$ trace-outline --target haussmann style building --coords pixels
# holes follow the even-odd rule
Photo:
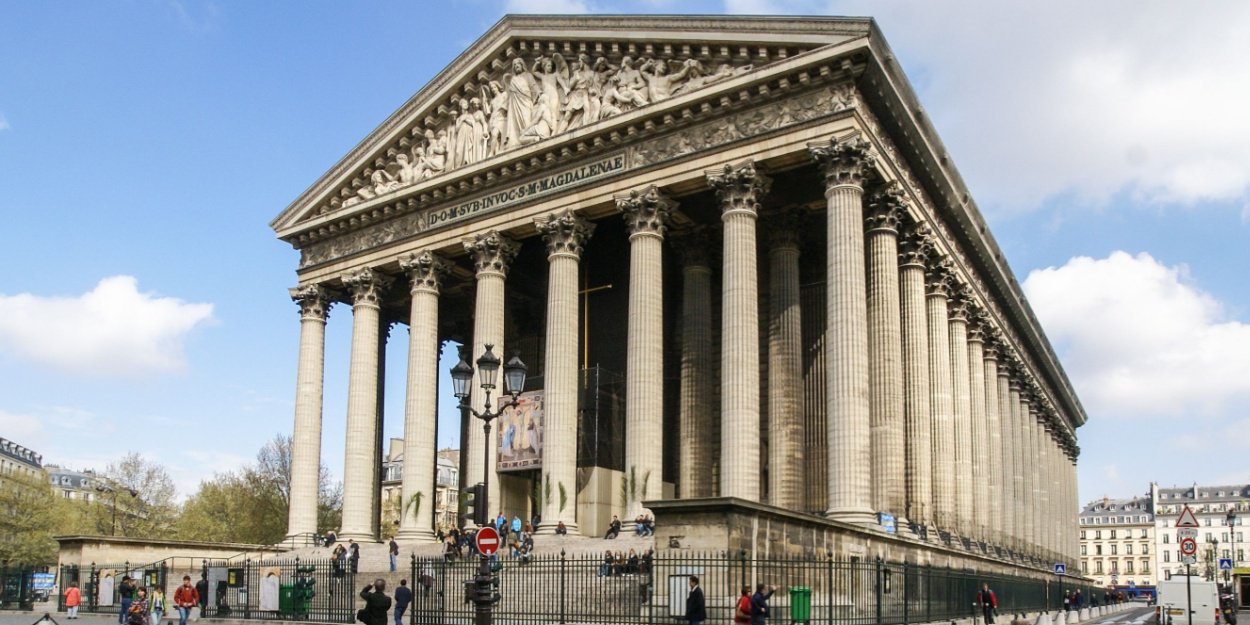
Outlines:
[[[523,407],[495,424],[488,453],[480,422],[469,418],[462,428],[461,483],[482,482],[484,459],[491,468],[490,510],[541,516],[540,533],[562,522],[574,532],[600,534],[614,514],[628,522],[645,511],[658,517],[657,546],[866,557],[963,566],[1050,569],[1055,561],[1078,567],[1075,431],[1087,417],[967,188],[877,26],[866,18],[508,16],[482,36],[276,217],[271,227],[300,253],[293,296],[301,314],[289,531],[294,537],[314,533],[322,418],[347,419],[341,539],[375,540],[380,529],[380,365],[387,348],[407,352],[407,380],[404,424],[402,500],[435,491],[436,407],[456,399],[438,394],[438,355],[445,342],[464,344],[471,362],[489,346],[505,361],[515,350],[530,368]],[[330,321],[352,325],[349,380],[323,380],[324,328],[331,305],[351,310]],[[400,541],[432,540],[433,505],[400,518]],[[349,385],[347,414],[322,415],[324,383]]]

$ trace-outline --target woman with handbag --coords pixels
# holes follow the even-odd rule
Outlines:
[[[149,603],[146,588],[141,586],[135,590],[135,597],[128,609],[126,621],[125,625],[150,625],[149,616]]]
[[[735,606],[733,623],[738,624],[749,625],[751,622],[752,604],[749,586],[742,586],[740,595]]]

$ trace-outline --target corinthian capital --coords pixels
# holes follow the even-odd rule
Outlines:
[[[865,218],[866,230],[870,232],[879,230],[888,232],[897,233],[903,217],[907,211],[908,202],[905,192],[897,181],[893,181],[875,190],[867,197]]]
[[[534,222],[548,248],[549,256],[563,255],[578,258],[581,254],[585,244],[595,229],[595,225],[579,216],[570,209],[562,212],[535,218]]]
[[[302,319],[325,321],[331,303],[327,292],[322,286],[315,284],[310,284],[288,289],[292,300],[299,306]]]
[[[342,274],[341,280],[352,296],[354,305],[363,305],[380,306],[383,292],[392,284],[393,280],[371,268],[364,268]]]
[[[966,322],[968,315],[970,300],[968,289],[959,279],[952,274],[949,284],[950,288],[948,295],[947,305],[948,309],[948,319],[952,321]]]
[[[715,255],[714,244],[709,234],[709,227],[705,225],[697,225],[690,228],[673,233],[674,250],[677,254],[681,264],[685,268],[698,268],[709,269]]]
[[[464,249],[471,255],[478,275],[489,274],[495,274],[506,276],[519,250],[520,244],[509,237],[497,231],[493,230],[463,241]]]
[[[925,279],[926,293],[931,296],[949,297],[955,288],[955,280],[950,261],[944,256],[934,252],[927,256]]]
[[[715,190],[725,216],[737,213],[746,214],[753,217],[758,214],[761,201],[771,188],[772,180],[757,169],[753,161],[748,160],[736,166],[726,164],[723,169],[714,170],[706,173],[707,182]]]
[[[802,212],[795,207],[785,207],[765,214],[765,219],[768,223],[767,233],[769,247],[773,250],[792,249],[797,250],[800,246],[800,231],[802,220]]]
[[[437,294],[440,289],[442,280],[449,269],[449,265],[444,259],[428,250],[412,253],[400,259],[400,267],[409,275],[411,292],[431,292]]]
[[[926,223],[913,223],[904,227],[898,245],[900,266],[911,265],[925,267],[928,257],[933,251],[932,232]]]
[[[809,152],[823,170],[827,187],[846,185],[863,187],[865,181],[875,169],[875,156],[868,141],[857,131],[838,137],[834,137],[828,143],[808,144]]]
[[[981,305],[976,301],[970,298],[967,303],[967,314],[968,328],[967,333],[968,341],[973,342],[985,342],[988,324],[988,320],[985,312]]]
[[[648,235],[663,238],[667,229],[671,212],[676,208],[677,203],[664,195],[657,186],[652,185],[642,189],[631,190],[628,196],[615,198],[617,208],[622,212],[627,230],[631,238],[641,235]]]

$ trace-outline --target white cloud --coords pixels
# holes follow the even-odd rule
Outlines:
[[[982,207],[1028,209],[1060,193],[1082,204],[1101,206],[1121,192],[1142,203],[1192,203],[1221,200],[1237,211],[1250,195],[1250,118],[1243,110],[1250,97],[1250,2],[1189,3],[1063,0],[1038,4],[979,0],[959,2],[886,2],[862,0],[725,0],[726,10],[741,13],[778,12],[874,16],[916,86],[923,103]]]
[[[1207,417],[1218,421],[1232,407],[1250,400],[1250,325],[1228,317],[1218,301],[1189,282],[1185,267],[1167,267],[1146,253],[1133,256],[1119,250],[1103,260],[1077,256],[1061,267],[1032,271],[1024,283],[1024,289],[1047,334],[1054,343],[1090,415],[1117,418],[1169,416],[1179,418]]]
[[[508,13],[564,14],[583,13],[588,13],[590,8],[584,0],[507,0],[505,7]]]
[[[101,280],[93,290],[77,297],[48,297],[29,294],[0,295],[0,350],[20,359],[75,373],[124,376],[184,370],[183,340],[191,330],[212,320],[213,305],[187,303],[177,299],[138,292],[136,279],[129,276],[115,276]]]
[[[33,449],[38,453],[43,453],[43,447],[46,441],[46,433],[39,419],[28,415],[10,413],[0,409],[0,435],[9,440],[29,449]]]
[[[0,112],[0,131],[6,130],[11,127],[5,116]]]

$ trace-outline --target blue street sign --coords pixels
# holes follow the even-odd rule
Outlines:
[[[55,575],[51,573],[32,573],[32,590],[42,590],[49,591],[53,588]]]
[[[1054,563],[1054,573],[1058,575],[1066,575],[1066,565],[1062,563]]]
[[[1219,570],[1232,570],[1233,567],[1231,558],[1221,558],[1219,561]]]
[[[896,534],[896,523],[895,518],[892,514],[884,513],[878,513],[879,523],[886,532],[890,534]]]

